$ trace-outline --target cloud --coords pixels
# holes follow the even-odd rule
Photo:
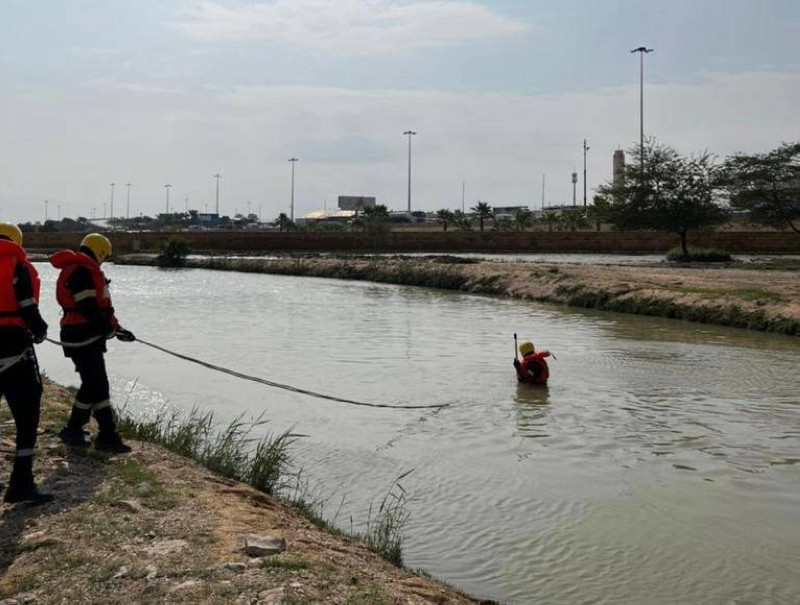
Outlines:
[[[327,87],[261,86],[192,89],[177,84],[164,88],[107,82],[46,97],[39,91],[0,98],[5,146],[0,151],[0,203],[7,218],[40,219],[43,199],[62,206],[64,214],[87,216],[109,199],[109,182],[133,182],[134,212],[155,213],[164,209],[164,183],[172,183],[175,200],[190,196],[190,207],[214,206],[214,173],[223,174],[221,204],[224,212],[244,211],[249,200],[269,218],[287,210],[290,191],[290,156],[298,157],[295,213],[300,214],[332,204],[337,195],[373,195],[393,209],[405,208],[407,189],[407,128],[419,132],[413,139],[413,207],[422,209],[461,208],[461,182],[466,179],[467,207],[482,199],[495,206],[519,203],[540,206],[542,175],[547,175],[547,203],[572,202],[571,171],[582,173],[582,140],[589,140],[588,173],[589,192],[610,177],[613,150],[639,141],[638,85],[559,95],[535,95],[488,93],[460,94],[435,91],[360,90]],[[800,73],[710,74],[690,84],[649,85],[645,91],[645,132],[687,154],[707,150],[722,156],[738,151],[764,152],[791,138],[800,88]],[[577,189],[582,203],[582,180]]]
[[[388,54],[411,50],[453,45],[473,41],[519,34],[529,29],[526,24],[503,16],[478,3],[447,0],[434,1],[418,0],[407,4],[392,0],[274,0],[270,2],[229,6],[210,0],[194,0],[185,6],[182,18],[173,25],[189,37],[210,41],[239,40],[282,41],[299,47],[345,55],[365,55]]]

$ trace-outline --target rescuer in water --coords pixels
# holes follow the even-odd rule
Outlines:
[[[521,360],[515,358],[513,363],[517,373],[518,382],[532,384],[546,384],[549,377],[549,368],[545,358],[551,356],[550,352],[546,350],[536,351],[533,344],[528,341],[524,341],[519,346],[519,351],[522,356]]]
[[[99,266],[112,255],[112,244],[103,234],[93,233],[84,237],[77,252],[65,249],[50,256],[51,265],[61,270],[56,287],[57,300],[63,310],[61,322],[61,339],[65,356],[72,360],[81,380],[67,425],[59,433],[61,440],[68,445],[75,447],[88,447],[89,443],[83,429],[93,415],[98,425],[98,432],[94,442],[94,449],[126,454],[132,449],[123,442],[117,430],[110,400],[110,388],[105,364],[106,340],[114,337],[128,343],[135,340],[133,333],[120,327],[113,308],[107,279]]]
[[[43,503],[53,500],[53,495],[39,490],[34,480],[32,465],[39,421],[42,390],[41,378],[33,345],[43,342],[46,337],[48,326],[41,317],[38,307],[40,284],[38,273],[28,259],[22,247],[23,235],[17,224],[0,223],[0,396],[4,396],[12,414],[16,429],[15,455],[8,488],[4,495],[4,501],[9,503],[26,502]]]

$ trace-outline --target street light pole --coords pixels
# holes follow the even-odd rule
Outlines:
[[[644,140],[643,117],[643,63],[644,55],[653,52],[653,49],[642,46],[630,51],[632,53],[640,52],[640,177],[643,181],[644,175]]]
[[[164,187],[166,190],[166,214],[169,214],[169,191],[171,187],[171,184],[165,184]]]
[[[583,201],[584,209],[588,208],[587,207],[587,153],[590,148],[587,144],[587,140],[585,138],[583,141]]]
[[[129,221],[130,217],[130,193],[131,183],[127,183],[126,186],[127,190],[126,209],[126,217]]]
[[[111,189],[110,200],[110,219],[112,219],[113,221],[114,213],[114,193],[115,183],[112,182],[110,185]]]
[[[218,173],[212,176],[216,179],[216,208],[215,210],[218,217],[219,217],[219,179],[221,178],[221,174]]]
[[[300,160],[294,156],[288,160],[292,164],[291,179],[291,190],[290,213],[290,220],[294,223],[294,205],[295,183],[295,163]]]
[[[44,201],[45,211],[45,216],[44,214],[45,223],[47,222],[48,218],[48,205],[49,201],[47,200]]]
[[[411,130],[408,130],[403,133],[403,135],[408,136],[408,207],[407,209],[410,216],[411,210],[411,144],[412,136],[416,135],[417,133]]]

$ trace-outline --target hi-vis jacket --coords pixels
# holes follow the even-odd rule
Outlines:
[[[22,248],[14,242],[0,239],[0,327],[16,326],[24,329],[28,328],[27,324],[21,313],[22,309],[38,305],[40,290],[40,280],[35,267],[31,264]],[[29,272],[32,289],[32,297],[18,301],[15,286],[16,278],[15,274],[20,263]]]
[[[543,359],[550,356],[549,351],[538,351],[524,356],[518,366],[515,365],[519,382],[534,384],[544,384],[548,381],[549,375],[549,368],[547,362]]]
[[[114,313],[107,280],[99,265],[96,261],[85,254],[68,250],[63,250],[50,255],[50,261],[53,266],[61,270],[56,287],[56,293],[57,301],[62,308],[64,312],[61,322],[62,327],[79,325],[91,323],[91,319],[81,311],[81,302],[91,299],[95,301],[95,307],[107,320],[109,329],[117,329],[119,325]],[[70,279],[76,271],[83,268],[91,275],[91,286],[77,292],[73,292],[69,285]]]

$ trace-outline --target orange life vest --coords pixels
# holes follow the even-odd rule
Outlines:
[[[33,299],[29,303],[38,304],[40,289],[40,279],[35,268],[27,258],[24,250],[18,245],[11,241],[0,239],[0,327],[15,326],[27,329],[27,324],[20,314],[20,302],[25,306],[25,301],[17,301],[14,285],[14,276],[17,265],[21,263],[27,268],[32,283]]]
[[[108,315],[111,325],[115,329],[119,326],[115,317],[107,281],[98,263],[87,255],[69,250],[62,250],[51,255],[49,260],[54,267],[61,269],[56,286],[56,293],[57,301],[64,311],[60,324],[62,326],[85,324],[89,323],[86,317],[78,311],[78,306],[73,294],[67,285],[70,277],[79,267],[84,267],[89,270],[92,277],[97,308]]]
[[[545,384],[549,377],[549,368],[541,353],[537,352],[523,357],[520,364],[519,377],[525,377],[524,382]]]

